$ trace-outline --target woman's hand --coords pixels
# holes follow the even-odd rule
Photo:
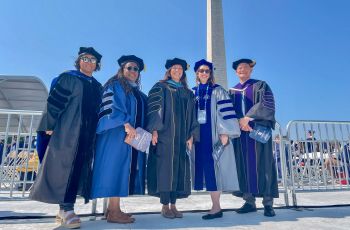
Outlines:
[[[127,134],[128,138],[133,139],[135,138],[136,134],[136,130],[128,123],[126,123],[125,125],[124,123],[125,131]]]
[[[229,136],[226,134],[223,134],[219,135],[221,143],[223,144],[221,145],[225,145],[224,146],[228,144]]]
[[[244,131],[251,131],[252,129],[249,125],[249,121],[251,121],[251,118],[247,117],[242,117],[244,118],[239,119],[240,128]]]
[[[152,145],[156,146],[155,145],[157,144],[158,140],[158,133],[155,129],[152,133]]]
[[[191,150],[192,150],[193,142],[193,136],[192,136],[187,140],[186,144],[188,149]]]
[[[45,131],[46,134],[51,136],[53,132],[52,130],[47,130],[49,131]]]

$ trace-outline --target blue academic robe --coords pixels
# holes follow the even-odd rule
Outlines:
[[[133,190],[134,194],[144,194],[144,166],[146,161],[145,157],[145,153],[138,152],[137,161],[137,172],[133,176],[137,177],[132,180],[131,179],[132,147],[124,142],[126,135],[124,127],[124,123],[129,123],[135,128],[137,105],[137,100],[133,93],[126,94],[120,83],[116,81],[104,90],[102,102],[100,109],[99,120],[97,130],[96,153],[93,168],[92,190],[91,194],[92,198],[111,197],[124,197],[129,195],[129,186],[134,186]],[[146,96],[139,91],[142,96],[141,103],[146,103]],[[141,128],[144,125],[143,118],[145,111],[137,111],[141,113],[142,117]],[[129,181],[134,181],[134,185],[129,185]]]
[[[192,88],[195,92],[196,100],[196,113],[198,113],[198,105],[201,110],[206,110],[206,124],[200,124],[200,142],[195,143],[196,154],[195,159],[195,173],[194,190],[203,190],[205,179],[205,184],[208,191],[217,191],[214,166],[214,161],[212,155],[212,135],[211,112],[211,96],[213,88],[218,85],[213,86],[206,84],[199,84],[199,86]],[[206,99],[204,98],[207,92],[208,94],[208,98]]]

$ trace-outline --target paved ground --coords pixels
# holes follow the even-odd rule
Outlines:
[[[99,216],[95,219],[87,215],[91,213],[91,204],[84,205],[81,199],[78,200],[76,207],[77,213],[83,215],[82,222],[82,229],[345,229],[350,229],[350,206],[342,206],[350,203],[350,191],[345,192],[313,193],[298,194],[298,205],[309,206],[341,205],[336,207],[316,208],[317,207],[296,209],[292,208],[285,208],[284,199],[283,194],[280,199],[276,199],[275,204],[277,216],[272,218],[264,217],[262,209],[255,213],[243,214],[238,214],[231,210],[241,206],[243,201],[228,194],[221,195],[222,208],[226,209],[223,218],[214,220],[205,221],[200,218],[210,206],[210,199],[209,195],[205,193],[193,195],[188,198],[178,201],[178,209],[184,211],[184,218],[171,220],[161,217],[159,213],[160,209],[159,201],[157,198],[146,196],[139,196],[126,198],[122,200],[122,206],[124,211],[133,213],[136,219],[135,223],[126,225],[114,224],[108,223]],[[16,199],[6,199],[4,194],[0,194],[0,229],[64,229],[54,223],[53,217],[57,212],[57,206],[32,201]],[[97,205],[97,213],[102,213],[102,200],[98,200]],[[262,208],[261,202],[258,198],[258,207]]]

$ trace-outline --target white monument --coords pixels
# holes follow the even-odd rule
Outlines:
[[[222,86],[227,89],[228,85],[227,83],[226,62],[225,46],[224,37],[223,17],[222,8],[222,0],[207,0],[207,60],[213,62],[215,68],[214,73],[215,79],[216,77],[216,82]]]

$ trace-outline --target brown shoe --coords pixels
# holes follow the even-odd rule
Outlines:
[[[128,217],[132,217],[132,214],[130,213],[126,213],[122,211],[121,212],[122,214],[128,216]]]
[[[107,219],[108,213],[109,213],[109,209],[107,208],[106,212],[105,212],[103,217],[101,218],[103,219]],[[119,211],[124,215],[125,215],[129,217],[132,217],[132,214],[130,213],[124,213],[123,211]],[[57,220],[57,217],[56,218]]]
[[[108,222],[113,223],[117,223],[124,224],[131,223],[135,222],[135,218],[130,217],[118,210],[108,210],[107,221]]]
[[[176,218],[183,218],[183,214],[177,210],[175,206],[171,206],[171,210],[174,214]]]
[[[166,206],[163,206],[161,212],[162,216],[166,218],[173,219],[175,218],[175,215],[173,211],[168,208],[170,207]]]

